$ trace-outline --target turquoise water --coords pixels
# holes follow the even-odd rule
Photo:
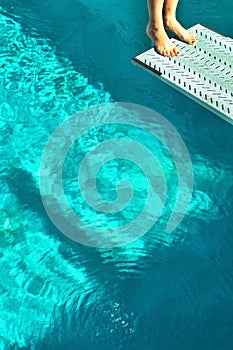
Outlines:
[[[1,71],[0,97],[1,153],[0,247],[1,289],[0,320],[0,349],[104,349],[192,350],[219,349],[232,350],[233,304],[232,254],[233,242],[232,198],[233,190],[232,127],[207,111],[139,69],[131,65],[130,59],[151,45],[144,32],[147,19],[146,2],[123,1],[106,3],[99,1],[0,1],[1,11],[0,53]],[[121,101],[137,103],[152,108],[166,117],[177,129],[188,147],[194,169],[194,192],[187,214],[177,229],[170,235],[165,235],[163,230],[166,219],[166,212],[159,223],[149,233],[129,245],[113,249],[96,249],[79,245],[67,239],[53,226],[44,210],[39,193],[38,172],[42,152],[53,130],[72,114],[84,108],[111,101]],[[214,2],[181,1],[178,14],[187,27],[199,22],[233,38],[232,1]],[[114,183],[110,175],[121,177],[120,172],[113,172],[117,165],[124,174],[128,170],[135,183],[140,185],[136,194],[144,191],[145,185],[137,167],[112,163],[100,173],[99,184],[104,196],[108,196],[109,187],[103,187],[109,176],[109,186]],[[172,165],[166,153],[155,145],[150,149],[160,154],[164,168],[171,169]],[[68,158],[65,171],[68,196],[73,184],[73,174]],[[107,136],[94,131],[89,139],[90,145],[100,142]],[[130,212],[112,219],[114,224],[129,219]],[[89,209],[78,202],[83,216],[89,217]],[[176,180],[168,170],[167,181],[171,188]],[[81,140],[83,151],[90,146]],[[169,212],[170,200],[165,207]],[[135,204],[135,210],[141,207]]]

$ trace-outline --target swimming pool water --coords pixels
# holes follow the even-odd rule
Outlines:
[[[232,128],[226,123],[170,88],[131,65],[130,59],[137,53],[146,49],[150,44],[144,33],[147,16],[146,2],[112,2],[107,4],[102,1],[33,1],[1,0],[0,67],[2,77],[0,86],[1,164],[0,182],[1,192],[0,209],[1,213],[0,258],[1,275],[0,349],[121,349],[132,350],[201,349],[232,350],[233,304],[232,254],[233,242],[232,197],[233,191]],[[158,225],[144,236],[129,245],[112,249],[96,249],[79,245],[65,238],[51,223],[43,207],[39,193],[38,170],[42,152],[53,130],[70,115],[84,108],[109,101],[123,101],[141,104],[160,112],[175,126],[186,143],[192,159],[194,174],[194,192],[187,214],[177,229],[170,235],[164,234],[163,225],[167,218],[165,213]],[[232,3],[226,0],[223,4],[193,0],[180,3],[179,14],[186,26],[200,22],[232,38]],[[113,162],[101,170],[99,184],[104,196],[114,195],[114,179],[122,175],[116,168],[129,175],[138,189],[137,195],[144,192],[146,186],[139,170],[124,163]],[[172,162],[162,147],[145,136],[144,142],[155,153],[159,153],[170,187],[175,187],[176,177],[171,175]],[[65,169],[67,194],[74,200],[72,162],[68,157]],[[130,219],[132,212],[141,208],[136,200],[125,215],[113,218],[113,224]],[[98,130],[93,131],[88,140],[90,146],[107,138],[107,128],[100,138]],[[79,201],[79,209],[83,216],[89,217],[90,210]],[[84,153],[89,148],[84,139],[80,141]],[[129,134],[139,140],[142,135],[129,130]],[[171,202],[167,201],[166,210],[170,210]]]

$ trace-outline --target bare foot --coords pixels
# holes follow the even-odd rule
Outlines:
[[[191,45],[193,45],[196,43],[197,39],[194,34],[193,34],[184,28],[176,19],[172,19],[172,20],[165,17],[164,20],[164,24],[165,28],[171,31],[175,34],[183,41]]]
[[[153,26],[150,22],[147,26],[146,32],[149,37],[153,42],[155,46],[157,52],[163,56],[167,57],[176,56],[180,54],[178,50],[174,44],[170,41],[164,29],[160,30],[154,25]]]

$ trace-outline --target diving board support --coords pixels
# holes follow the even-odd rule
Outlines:
[[[188,29],[199,39],[193,47],[174,38],[170,39],[178,48],[181,53],[181,56],[171,57],[164,57],[160,55],[152,48],[144,52],[133,58],[133,63],[138,65],[201,105],[233,125],[233,39],[222,35],[200,24],[198,24]]]

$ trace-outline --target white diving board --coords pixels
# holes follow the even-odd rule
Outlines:
[[[156,76],[166,83],[175,88],[193,100],[233,125],[233,39],[219,34],[200,24],[198,24],[188,29],[198,38],[198,42],[193,47],[174,38],[170,39],[178,48],[181,53],[180,56],[172,57],[164,57],[160,55],[152,48],[144,52],[133,58],[133,63],[138,65]]]

